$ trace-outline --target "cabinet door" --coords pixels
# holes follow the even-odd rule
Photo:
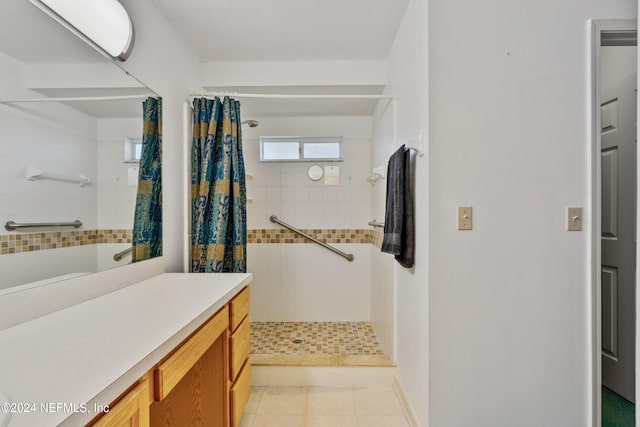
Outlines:
[[[250,321],[249,316],[247,316],[230,338],[230,380],[234,382],[236,378],[245,362],[248,358],[250,350]]]
[[[153,402],[150,409],[151,417],[151,424],[155,427],[228,427],[228,377],[227,344],[228,336],[226,331],[191,368],[162,400]]]
[[[109,412],[99,419],[92,427],[149,427],[149,395],[148,382],[145,382],[139,385],[126,395],[111,408]]]
[[[238,377],[235,383],[231,388],[230,392],[231,416],[231,427],[238,427],[251,393],[251,361],[247,360]]]
[[[202,327],[190,337],[187,341],[182,343],[171,355],[156,368],[154,375],[154,397],[156,401],[162,401],[171,391],[187,374],[202,357],[216,340],[224,334],[226,339],[226,334],[229,323],[229,314],[228,307],[226,306],[219,311]]]

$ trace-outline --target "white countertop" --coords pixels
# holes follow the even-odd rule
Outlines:
[[[5,330],[0,331],[0,393],[6,393],[18,405],[27,404],[34,412],[13,414],[9,427],[80,426],[94,417],[93,413],[83,413],[83,404],[91,411],[96,404],[108,404],[125,390],[225,304],[253,278],[251,274],[236,273],[208,274],[167,273],[86,302]]]

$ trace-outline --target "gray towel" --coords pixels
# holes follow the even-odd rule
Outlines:
[[[404,268],[412,268],[414,264],[414,249],[415,245],[414,228],[413,201],[411,164],[411,151],[403,145],[390,157],[388,165],[385,222],[383,241],[381,251],[395,254],[395,258]]]

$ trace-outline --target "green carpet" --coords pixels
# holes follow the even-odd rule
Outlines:
[[[602,387],[602,427],[635,427],[635,405],[615,393],[604,387]]]

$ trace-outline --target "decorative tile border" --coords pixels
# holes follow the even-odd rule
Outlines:
[[[370,244],[381,249],[383,233],[382,229],[302,229],[300,230],[325,243],[333,243]],[[251,244],[314,243],[308,239],[288,229],[250,229],[248,232],[248,243]]]
[[[7,255],[17,253],[72,247],[105,243],[131,243],[132,231],[123,229],[101,229],[99,230],[79,230],[59,232],[25,233],[20,233],[5,235],[0,235],[0,255]]]
[[[302,229],[300,230],[325,243],[361,243],[366,244],[370,243],[370,230],[362,229]],[[266,243],[270,244],[285,243],[313,243],[308,239],[288,229],[252,229],[248,231],[248,243]]]
[[[381,249],[384,232],[381,228],[377,228],[373,230],[370,230],[371,241],[370,243],[375,247],[379,249]]]
[[[107,243],[131,243],[132,239],[131,235],[132,231],[123,229],[101,229],[99,230],[78,230],[59,232],[23,233],[0,235],[0,255],[28,252]],[[379,229],[303,229],[302,231],[325,243],[369,244],[381,249],[383,232]],[[248,233],[248,244],[313,243],[307,239],[290,230],[284,229],[250,229]]]

